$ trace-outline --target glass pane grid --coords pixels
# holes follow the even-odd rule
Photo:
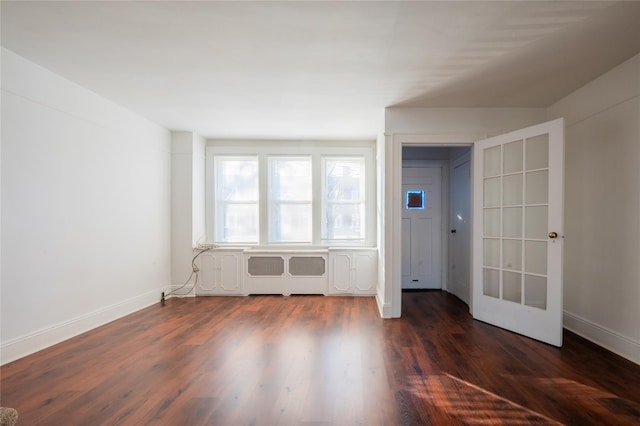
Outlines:
[[[512,142],[485,150],[483,229],[484,246],[483,269],[483,294],[492,297],[511,302],[546,310],[546,261],[548,198],[548,135],[536,137]]]

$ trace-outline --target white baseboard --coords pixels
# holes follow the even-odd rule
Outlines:
[[[0,343],[0,366],[11,362],[98,327],[149,306],[160,301],[160,296],[162,291],[168,292],[171,287],[167,286],[122,301],[93,311],[22,336]]]
[[[380,314],[382,318],[392,318],[392,307],[390,303],[385,304],[383,295],[380,292],[378,288],[378,291],[375,296],[379,311]]]
[[[563,317],[563,326],[568,330],[631,361],[640,365],[640,343],[607,328],[594,323],[574,314],[565,311]]]

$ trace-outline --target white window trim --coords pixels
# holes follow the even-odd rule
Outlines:
[[[321,170],[320,174],[321,184],[321,189],[320,196],[324,195],[326,191],[326,175],[327,171],[326,166],[327,160],[336,160],[349,159],[349,157],[355,157],[360,160],[363,156],[334,155],[333,153],[321,156],[320,160],[321,164]],[[363,165],[364,167],[362,171],[364,178],[364,187],[362,193],[364,196],[364,211],[365,223],[360,226],[365,226],[364,233],[364,237],[366,241],[368,223],[366,221],[370,214],[367,210],[368,205],[367,180],[369,177],[369,173],[367,165],[366,158],[364,158]],[[362,206],[363,202],[361,200],[355,201],[334,201],[330,202],[322,197],[321,204],[320,202],[322,212],[321,220],[323,220],[325,211],[322,208],[326,205],[335,204],[339,204],[343,205],[350,204]],[[327,239],[327,241],[332,241],[331,245],[362,245],[362,239]],[[326,241],[322,237],[323,227],[323,223],[320,223],[320,241]]]
[[[258,249],[285,249],[289,248],[312,249],[338,246],[351,247],[375,247],[376,241],[376,187],[375,141],[317,142],[263,141],[228,141],[208,140],[206,150],[206,215],[207,241],[225,247],[250,247]],[[313,171],[313,227],[311,244],[268,243],[268,204],[267,200],[268,188],[268,156],[311,156]],[[215,159],[216,155],[235,156],[257,156],[259,164],[259,185],[260,197],[259,240],[258,245],[215,242],[215,228],[216,214],[214,193],[215,189]],[[352,240],[344,241],[333,241],[324,245],[321,240],[322,188],[323,182],[321,161],[323,157],[348,157],[350,156],[364,157],[365,165],[365,234],[362,244]]]

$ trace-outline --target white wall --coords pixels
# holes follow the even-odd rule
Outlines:
[[[5,363],[75,335],[156,302],[170,280],[170,135],[168,131],[69,81],[2,48],[2,215],[1,362]]]
[[[191,262],[193,255],[193,247],[206,242],[205,217],[205,140],[192,132],[172,132],[172,153],[171,208],[171,281],[174,289],[181,287],[190,276],[192,269]],[[190,282],[185,287],[175,293],[182,295],[195,295]]]
[[[565,251],[564,291],[565,327],[640,364],[640,54],[603,75],[550,107],[548,113],[550,118],[565,117],[566,122]]]

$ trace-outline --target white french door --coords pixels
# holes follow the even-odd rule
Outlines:
[[[556,346],[562,346],[562,312],[563,187],[564,163],[564,120],[558,119],[474,143],[473,290],[472,309],[474,318]]]

